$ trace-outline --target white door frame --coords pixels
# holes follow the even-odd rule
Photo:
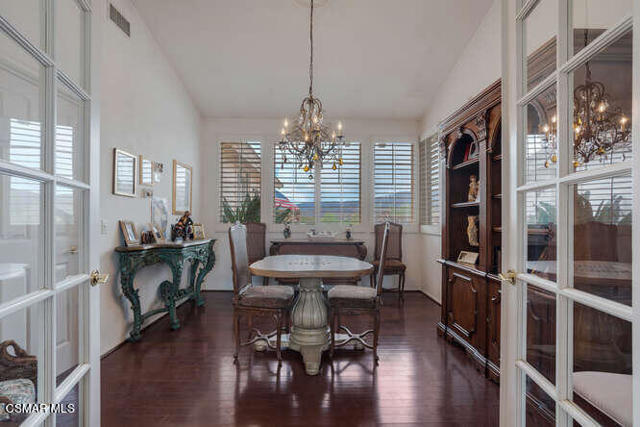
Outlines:
[[[572,59],[567,56],[571,27],[571,0],[559,0],[557,43],[557,71],[527,93],[522,89],[524,62],[522,20],[538,4],[538,0],[502,0],[502,43],[503,145],[505,166],[503,170],[503,253],[502,270],[519,272],[515,286],[504,280],[502,286],[501,361],[500,420],[502,426],[520,426],[525,424],[525,373],[556,402],[556,425],[570,426],[570,416],[584,425],[598,425],[571,400],[570,365],[572,348],[569,333],[571,321],[570,304],[575,301],[632,323],[632,350],[634,407],[633,412],[634,425],[640,425],[640,315],[640,262],[633,263],[632,308],[568,287],[569,280],[568,261],[570,241],[569,222],[569,185],[585,180],[631,173],[634,187],[633,204],[633,242],[640,242],[640,111],[640,32],[638,25],[640,14],[640,0],[633,0],[633,11]],[[603,46],[634,26],[633,43],[633,109],[632,120],[633,160],[578,173],[569,170],[570,147],[561,141],[571,141],[569,100],[570,90],[568,73],[580,65]],[[543,183],[524,184],[522,173],[524,169],[522,153],[518,151],[519,141],[524,141],[524,115],[521,110],[533,96],[556,84],[559,128],[559,178]],[[526,244],[524,238],[526,227],[523,197],[530,191],[549,184],[556,189],[558,208],[558,285],[535,276],[521,273],[525,271]],[[526,308],[524,297],[527,282],[552,292],[556,297],[556,379],[555,386],[526,362]]]
[[[75,386],[79,385],[80,407],[75,409],[80,414],[79,425],[100,426],[100,289],[90,286],[89,272],[99,266],[99,254],[91,236],[99,236],[99,172],[100,158],[99,75],[101,26],[104,19],[104,7],[93,9],[90,0],[42,0],[42,45],[34,44],[6,19],[0,15],[0,29],[44,68],[43,139],[42,169],[35,170],[0,159],[0,171],[3,175],[27,178],[42,183],[44,203],[41,207],[41,226],[44,230],[44,283],[35,284],[38,290],[0,304],[0,320],[13,313],[38,305],[42,307],[44,345],[43,360],[39,361],[38,386],[39,403],[53,404],[60,403]],[[81,179],[55,176],[56,94],[60,85],[64,85],[84,102],[82,134],[83,154],[79,167]],[[81,273],[55,283],[55,191],[59,184],[82,193],[81,217],[79,266]],[[55,42],[56,8],[60,1],[74,1],[84,20],[83,60],[81,66],[85,82],[76,82],[56,64]],[[60,384],[56,386],[56,342],[57,298],[66,291],[75,287],[78,289],[78,314],[79,319],[78,364]],[[43,424],[56,427],[56,415],[44,411],[29,416],[23,424],[27,426]],[[93,7],[104,0],[96,0]]]

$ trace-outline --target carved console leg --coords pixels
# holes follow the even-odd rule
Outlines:
[[[166,304],[169,312],[171,329],[176,330],[180,328],[180,323],[177,317],[176,310],[176,296],[180,286],[183,269],[183,260],[181,256],[176,261],[171,267],[173,275],[173,281],[167,294]]]
[[[132,330],[130,333],[130,341],[134,342],[141,339],[142,315],[138,290],[133,288],[134,279],[135,275],[135,271],[129,271],[126,266],[126,263],[121,262],[121,284],[121,288],[124,295],[130,302],[134,318]]]
[[[195,282],[194,292],[192,297],[198,306],[204,305],[204,299],[201,295],[201,289],[202,283],[207,274],[211,271],[214,266],[215,262],[215,254],[213,248],[214,241],[211,241],[209,245],[207,261],[205,263],[203,260],[202,267],[198,273],[197,278]]]
[[[300,352],[303,357],[307,375],[318,375],[322,352],[327,349],[329,342],[329,332],[327,324],[327,307],[321,287],[321,279],[310,278],[300,280],[299,295],[292,312],[292,329],[290,339],[289,348]]]

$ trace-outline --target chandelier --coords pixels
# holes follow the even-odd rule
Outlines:
[[[313,178],[312,171],[316,166],[322,168],[323,162],[332,162],[332,169],[335,170],[343,164],[342,153],[344,142],[342,123],[338,122],[335,131],[325,122],[321,100],[313,96],[313,24],[314,0],[310,0],[310,18],[309,35],[310,51],[309,74],[309,93],[303,100],[297,118],[291,123],[285,118],[281,134],[281,139],[278,145],[283,154],[282,169],[285,163],[292,161],[298,167],[309,173],[309,179]]]
[[[585,82],[574,89],[574,111],[573,115],[574,155],[573,167],[577,167],[598,158],[601,162],[607,160],[614,150],[622,148],[629,143],[630,130],[629,119],[625,116],[620,107],[611,105],[610,98],[606,91],[603,83],[592,80],[590,65],[587,61],[585,67]],[[556,139],[557,119],[555,115],[551,118],[551,124],[546,124],[541,128],[545,134],[544,146],[547,156],[545,167],[549,168],[550,162],[557,163],[557,143]],[[588,40],[588,30],[585,30],[585,47]],[[624,149],[621,156],[625,159]]]

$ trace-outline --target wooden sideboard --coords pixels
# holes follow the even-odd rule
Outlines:
[[[367,249],[363,240],[353,240],[339,239],[327,241],[303,239],[278,239],[271,241],[270,255],[287,255],[291,254],[302,255],[329,255],[350,257],[365,260],[367,253]],[[333,284],[342,283],[348,283],[352,284],[360,280],[349,280],[330,278],[326,278],[325,282]],[[284,283],[291,282],[291,279],[277,279]]]

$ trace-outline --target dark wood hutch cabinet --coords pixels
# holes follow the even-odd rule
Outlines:
[[[447,339],[462,346],[476,363],[478,368],[495,381],[499,379],[500,335],[500,280],[497,275],[501,251],[501,184],[502,162],[501,139],[501,84],[499,79],[443,121],[440,131],[440,146],[445,172],[443,177],[444,197],[442,240],[442,292],[443,296],[441,318],[437,325],[438,333]],[[464,264],[457,261],[461,251],[477,253],[476,264]],[[476,177],[478,184],[477,197],[470,201],[468,194],[472,175]],[[476,224],[475,233],[472,226],[470,236],[468,229],[472,222]]]

